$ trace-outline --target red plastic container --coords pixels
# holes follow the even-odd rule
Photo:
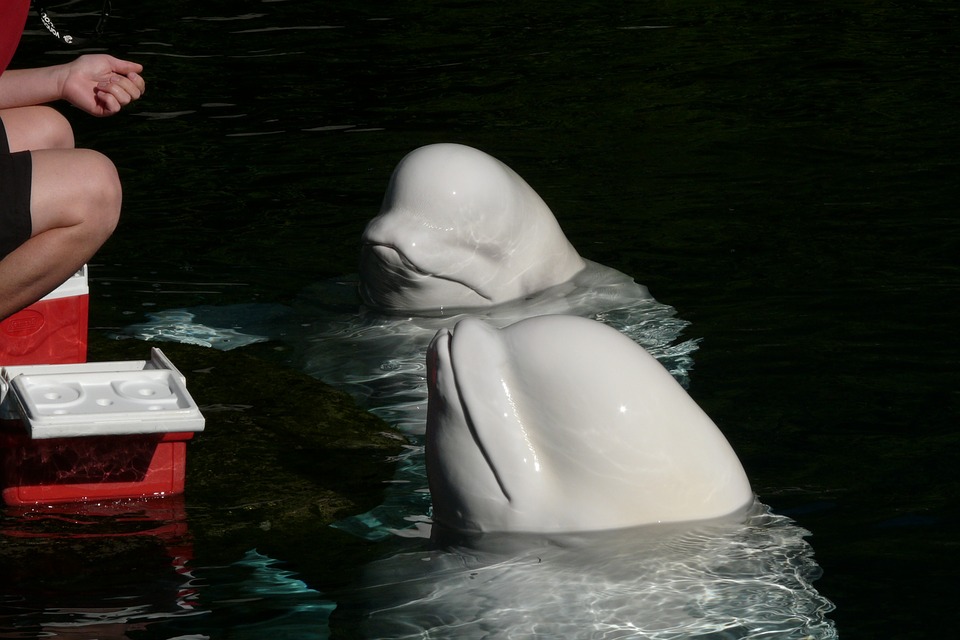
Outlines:
[[[39,301],[0,322],[0,365],[81,363],[86,361],[87,347],[89,296],[87,269],[86,264],[80,271],[55,290]]]
[[[181,494],[184,490],[186,469],[186,441],[192,438],[193,432],[118,436],[100,436],[39,440],[31,440],[23,433],[7,430],[0,441],[0,461],[3,477],[2,499],[7,505],[18,506],[146,497]]]

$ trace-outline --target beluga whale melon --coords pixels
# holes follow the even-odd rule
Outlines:
[[[580,316],[553,315],[530,318],[497,330],[477,318],[467,318],[437,333],[428,350],[428,401],[425,447],[427,475],[433,503],[433,525],[461,533],[518,532],[555,533],[614,529],[651,524],[706,520],[735,514],[751,505],[755,497],[739,460],[720,430],[662,365],[637,344],[609,326]]]

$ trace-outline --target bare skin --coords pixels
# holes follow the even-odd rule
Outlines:
[[[40,105],[62,99],[95,116],[110,116],[142,96],[145,86],[139,64],[98,54],[82,56],[67,64],[37,69],[9,70],[0,75],[0,117],[3,121],[11,152],[30,150],[32,155],[31,238],[0,260],[0,320],[31,304],[57,287],[88,261],[112,233],[119,219],[122,193],[116,169],[110,160],[96,151],[74,148],[74,136],[68,121],[52,108]]]

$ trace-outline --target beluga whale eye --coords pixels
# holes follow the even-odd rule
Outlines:
[[[465,532],[522,532],[555,533],[623,528],[647,524],[704,520],[732,515],[754,503],[753,493],[739,460],[719,429],[654,357],[621,333],[594,320],[571,316],[537,316],[496,330],[477,318],[464,318],[452,329],[438,331],[428,351],[428,413],[426,431],[426,460],[435,521],[440,527]]]

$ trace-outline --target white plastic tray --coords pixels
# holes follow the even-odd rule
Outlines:
[[[185,379],[160,350],[153,348],[149,361],[136,361],[55,365],[4,367],[0,373],[6,388],[2,402],[7,417],[20,417],[32,439],[197,431],[203,431],[204,418],[186,388]]]

